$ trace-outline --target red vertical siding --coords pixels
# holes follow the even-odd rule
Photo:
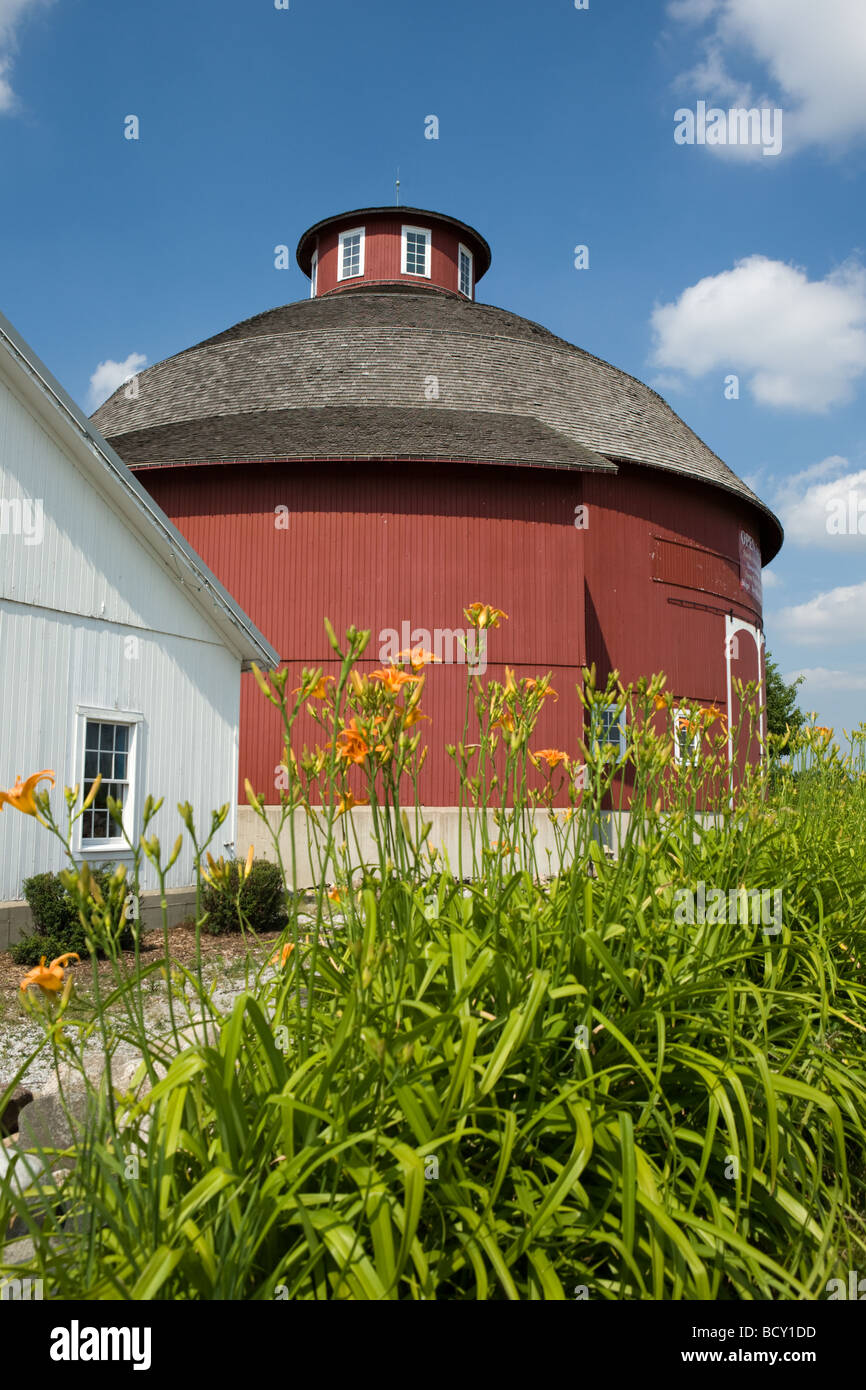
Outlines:
[[[386,282],[401,281],[425,287],[437,287],[455,292],[459,290],[458,268],[460,236],[452,227],[408,212],[404,219],[396,210],[393,218],[379,216],[365,220],[362,215],[356,222],[351,219],[320,234],[317,285],[318,295],[368,282]],[[431,230],[431,275],[427,277],[402,274],[402,229],[404,225]],[[365,259],[363,276],[344,281],[338,279],[340,233],[358,226],[365,226]]]
[[[379,665],[386,629],[466,629],[463,608],[473,601],[495,604],[509,614],[509,620],[489,633],[488,674],[503,676],[506,662],[521,676],[552,673],[559,700],[546,702],[535,747],[559,746],[574,754],[582,722],[575,688],[584,661],[583,582],[583,533],[574,528],[574,510],[581,497],[580,475],[457,465],[267,465],[145,470],[140,476],[154,496],[299,677],[302,666],[334,669],[322,622],[326,615],[340,633],[350,624],[372,630],[366,669]],[[421,789],[425,805],[452,805],[457,799],[456,776],[443,746],[462,737],[466,667],[436,665],[429,670],[423,706],[433,722],[424,726],[430,748]],[[261,790],[271,789],[281,749],[277,720],[249,677],[244,680],[240,773]],[[288,529],[275,528],[275,507],[289,507]],[[306,723],[299,736],[310,744],[323,736]]]
[[[726,700],[725,613],[730,613],[752,623],[761,622],[758,607],[734,574],[740,525],[754,525],[747,504],[718,490],[649,469],[622,465],[618,476],[587,474],[583,499],[589,508],[589,527],[586,533],[586,608],[588,658],[603,671],[618,668],[625,682],[662,670],[668,677],[667,688],[680,697],[724,705]],[[668,557],[659,558],[669,541]],[[682,557],[668,564],[669,556]]]
[[[559,699],[546,704],[534,747],[558,746],[573,755],[583,723],[576,689],[583,664],[596,663],[601,684],[614,668],[625,684],[662,670],[675,698],[726,707],[725,613],[760,624],[760,613],[738,576],[738,530],[753,523],[748,504],[714,489],[653,470],[622,465],[618,476],[483,466],[371,463],[226,465],[142,470],[141,478],[198,552],[270,640],[298,679],[303,666],[336,670],[321,621],[327,615],[339,633],[352,623],[373,633],[362,669],[381,664],[386,630],[418,632],[465,628],[464,607],[474,601],[496,604],[510,620],[489,634],[488,674],[501,679],[507,663],[521,675],[552,673]],[[423,726],[430,750],[420,786],[424,805],[452,805],[457,797],[456,773],[443,748],[462,737],[466,666],[430,667],[423,705],[432,722]],[[282,750],[277,716],[247,676],[242,696],[241,777],[268,794]],[[750,680],[758,673],[749,638],[742,638],[735,674]],[[324,737],[304,715],[297,735],[311,745]],[[588,506],[588,530],[575,529],[575,507]],[[274,525],[277,507],[289,508],[288,529]]]

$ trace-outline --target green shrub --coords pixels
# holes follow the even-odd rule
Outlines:
[[[255,860],[245,880],[240,883],[240,864],[234,860],[225,867],[226,880],[218,886],[207,884],[203,887],[202,904],[206,917],[205,930],[213,936],[242,930],[241,918],[258,933],[278,932],[285,926],[287,919],[285,904],[286,891],[282,873],[276,864],[266,860]]]
[[[45,872],[26,879],[23,884],[24,895],[32,914],[35,931],[11,947],[12,960],[17,964],[27,966],[37,965],[43,956],[50,960],[68,952],[77,952],[83,959],[88,953],[86,937],[73,900],[63,885],[58,874]],[[105,895],[115,866],[108,865],[91,870],[92,877]],[[124,928],[120,942],[122,949],[132,949],[134,942],[132,925]]]

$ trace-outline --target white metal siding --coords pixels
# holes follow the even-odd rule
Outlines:
[[[77,706],[141,713],[143,744],[137,770],[137,803],[149,792],[166,800],[153,825],[166,857],[181,827],[176,803],[191,800],[200,831],[209,828],[211,811],[226,801],[233,807],[212,848],[219,854],[234,835],[241,665],[151,552],[67,458],[57,439],[42,429],[0,377],[0,498],[40,498],[45,512],[42,544],[27,545],[22,535],[0,534],[0,788],[43,768],[54,768],[58,782],[52,801],[58,820],[64,810],[63,785],[82,780],[76,761]],[[24,877],[63,865],[61,846],[36,821],[7,807],[0,815],[0,900],[19,899]],[[170,874],[169,887],[192,882],[192,857],[188,846]],[[157,886],[149,864],[143,877],[143,887]],[[137,638],[138,652],[130,651],[129,638]]]
[[[124,630],[0,602],[0,675],[4,692],[0,739],[0,783],[10,786],[15,776],[53,767],[58,785],[51,802],[60,821],[64,812],[62,787],[81,780],[81,768],[76,766],[77,704],[113,710],[143,714],[143,741],[136,779],[139,805],[148,793],[166,800],[152,826],[166,854],[182,828],[176,803],[191,800],[199,828],[209,827],[211,811],[227,800],[234,806],[239,708],[239,672],[237,662],[223,648],[171,637],[143,635],[137,661],[126,661],[123,655]],[[36,821],[7,807],[0,816],[0,901],[21,898],[21,880],[34,873],[63,867],[61,846]],[[192,881],[192,854],[186,849],[171,872],[169,886],[184,886]],[[216,837],[217,853],[234,837],[231,817]],[[148,865],[143,886],[156,887],[156,879]]]
[[[44,509],[44,538],[39,545],[26,544],[22,536],[0,535],[3,596],[25,603],[162,632],[197,637],[207,641],[219,640],[205,618],[183,597],[176,581],[142,541],[87,481],[54,438],[41,427],[0,376],[0,498],[40,499]]]

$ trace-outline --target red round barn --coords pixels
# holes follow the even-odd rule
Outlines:
[[[458,219],[414,208],[359,209],[315,224],[299,241],[298,263],[311,280],[311,299],[261,313],[139,374],[137,393],[121,388],[95,413],[94,422],[297,675],[303,667],[335,670],[322,621],[371,629],[366,670],[419,643],[443,658],[427,674],[428,754],[420,789],[426,806],[456,804],[458,775],[444,748],[462,735],[466,674],[464,609],[474,601],[496,606],[509,618],[487,636],[486,674],[504,679],[506,664],[519,676],[551,673],[559,699],[545,704],[534,745],[575,752],[583,721],[575,687],[583,667],[594,662],[602,681],[614,669],[624,682],[662,670],[677,700],[715,706],[736,718],[734,684],[762,676],[761,567],[779,551],[783,531],[774,515],[651,388],[532,322],[476,300],[476,287],[491,263],[487,241]],[[275,713],[245,675],[241,719],[240,776],[262,791],[272,787],[282,748]],[[318,732],[312,725],[299,731],[312,744]]]

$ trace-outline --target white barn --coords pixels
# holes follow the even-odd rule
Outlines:
[[[165,858],[182,827],[176,803],[191,801],[199,828],[210,828],[211,810],[229,801],[232,809],[215,842],[215,854],[235,839],[241,670],[254,662],[266,668],[278,665],[278,655],[11,326],[0,318],[0,789],[43,768],[54,769],[58,781],[51,801],[58,821],[65,815],[63,785],[87,784],[101,770],[104,782],[93,808],[75,827],[74,850],[92,864],[129,860],[102,804],[106,789],[124,800],[126,825],[135,839],[146,794],[166,799],[150,830],[159,836]],[[64,866],[62,846],[33,818],[7,807],[0,817],[0,902],[19,900],[25,877]],[[189,839],[168,883],[180,888],[194,879]],[[149,864],[143,887],[157,886]]]

